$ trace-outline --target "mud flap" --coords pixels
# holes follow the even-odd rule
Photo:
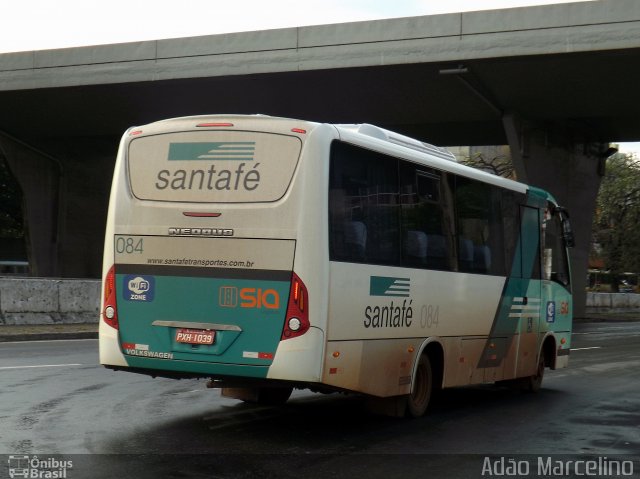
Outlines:
[[[246,402],[257,403],[259,398],[259,388],[221,388],[221,396],[223,397],[240,400]]]

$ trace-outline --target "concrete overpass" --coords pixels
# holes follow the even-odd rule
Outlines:
[[[24,191],[34,274],[46,276],[99,277],[110,176],[120,134],[129,126],[172,116],[212,113],[260,113],[331,122],[369,122],[441,145],[510,144],[519,179],[548,189],[571,211],[579,243],[573,258],[576,291],[584,287],[592,214],[609,141],[640,140],[640,117],[634,109],[640,102],[640,2],[633,0],[603,0],[548,6],[406,18],[146,42],[0,55],[0,154],[5,157]]]

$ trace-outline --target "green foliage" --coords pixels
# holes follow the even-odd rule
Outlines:
[[[24,238],[24,226],[22,210],[22,194],[19,186],[11,173],[5,160],[0,155],[0,238]]]
[[[599,245],[600,255],[605,263],[605,267],[610,270],[612,275],[617,276],[626,271],[640,271],[640,163],[634,155],[617,154],[608,159],[605,176],[602,182],[597,202],[597,208],[593,230],[595,242]]]

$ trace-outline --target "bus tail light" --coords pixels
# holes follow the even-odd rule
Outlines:
[[[226,127],[233,127],[234,125],[233,123],[225,122],[209,122],[207,123],[201,123],[196,125],[196,127],[201,128],[207,128]]]
[[[105,323],[114,328],[119,329],[118,323],[116,299],[115,280],[115,270],[114,266],[111,266],[104,280],[104,308],[102,312],[103,319]]]
[[[281,340],[289,339],[300,336],[307,332],[310,326],[308,312],[308,293],[305,285],[299,277],[294,273],[292,273],[292,279],[286,318]]]

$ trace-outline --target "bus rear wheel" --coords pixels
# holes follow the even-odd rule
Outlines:
[[[423,416],[427,409],[433,392],[433,378],[431,362],[428,356],[423,354],[418,361],[413,387],[411,392],[407,398],[407,414],[412,417],[419,417]]]

